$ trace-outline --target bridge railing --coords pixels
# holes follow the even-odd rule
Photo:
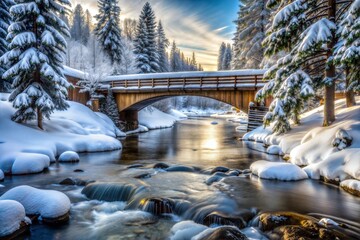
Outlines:
[[[127,76],[123,76],[121,80],[117,80],[105,81],[115,90],[134,91],[138,90],[165,89],[169,90],[204,89],[227,89],[225,88],[234,89],[241,89],[260,88],[264,86],[263,75],[261,74],[255,74],[247,75],[241,74],[243,75],[223,76],[198,76],[178,77],[156,78],[150,77],[146,79],[146,75],[142,75],[140,80],[133,77],[130,79],[123,79]]]

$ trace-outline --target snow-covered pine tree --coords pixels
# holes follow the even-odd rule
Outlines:
[[[17,110],[13,116],[13,121],[22,122],[37,118],[38,128],[43,129],[42,121],[43,117],[50,118],[51,113],[55,110],[64,110],[69,107],[66,101],[67,95],[67,89],[70,85],[67,81],[63,73],[63,57],[66,52],[66,41],[62,35],[69,35],[69,30],[65,23],[58,17],[60,13],[64,12],[66,8],[71,3],[67,0],[31,0],[26,1],[20,1],[9,10],[14,22],[8,27],[9,32],[7,38],[10,42],[9,49],[0,59],[0,63],[10,66],[3,76],[6,79],[13,79],[13,87],[14,89],[9,98],[13,105]]]
[[[236,22],[237,26],[237,30],[235,34],[234,43],[234,52],[233,69],[252,68],[259,68],[264,56],[264,49],[261,42],[265,39],[266,27],[268,25],[270,17],[270,10],[266,8],[267,0],[240,0],[240,9],[238,13],[238,18]]]
[[[230,44],[227,44],[223,57],[222,64],[222,70],[229,70],[231,69],[232,53],[232,49]]]
[[[222,43],[219,50],[218,60],[217,65],[217,69],[220,70],[218,71],[223,70],[223,62],[226,49],[226,45],[223,41]]]
[[[8,50],[8,43],[6,39],[8,32],[8,28],[11,22],[11,17],[9,11],[10,7],[15,4],[12,0],[2,0],[0,3],[0,53],[0,57],[4,55]],[[2,78],[2,76],[7,69],[7,66],[3,64],[0,64],[0,92],[5,92],[10,90],[11,86],[11,81]]]
[[[360,0],[355,0],[345,15],[341,22],[338,32],[339,41],[336,47],[335,54],[335,63],[340,64],[341,70],[346,72],[346,102],[348,107],[354,106],[356,104],[354,94],[355,91],[360,91],[360,71],[359,67],[360,59]]]
[[[157,52],[156,35],[156,28],[155,15],[149,2],[146,2],[143,8],[139,18],[137,29],[137,35],[135,41],[135,49],[134,51],[137,56],[137,63],[140,73],[155,73],[160,71],[159,61],[159,57]]]
[[[336,9],[342,9],[344,2],[337,3],[335,0],[321,1],[313,1],[297,0],[291,2],[284,0],[282,1],[269,1],[270,5],[277,5],[278,9],[267,37],[264,41],[264,45],[267,46],[265,54],[272,55],[284,50],[289,53],[280,59],[264,76],[271,81],[256,95],[260,99],[272,94],[275,98],[275,102],[282,102],[278,105],[286,106],[283,109],[287,119],[283,121],[285,131],[289,124],[287,121],[291,116],[296,123],[298,119],[296,116],[302,108],[305,101],[314,94],[314,87],[324,86],[325,91],[324,126],[331,124],[335,119],[334,99],[336,74],[333,59],[333,49],[336,42],[335,33],[337,29],[337,25],[334,19],[340,19],[336,14]],[[300,84],[295,84],[290,86],[308,89],[299,96],[293,96],[293,101],[288,101],[286,93],[282,87],[287,81],[287,79],[295,78],[303,82]],[[266,122],[274,120],[281,121],[276,118],[276,111],[271,114],[267,114]],[[299,70],[301,73],[301,78],[299,75]],[[286,107],[289,103],[291,107]],[[307,80],[311,77],[312,81]]]
[[[97,21],[95,29],[95,33],[102,48],[110,58],[112,64],[114,69],[113,74],[120,74],[120,69],[122,54],[122,50],[121,31],[119,23],[120,19],[120,8],[118,4],[118,0],[98,0],[98,4],[99,12],[95,17]]]
[[[169,72],[169,61],[168,59],[166,50],[169,46],[169,41],[166,37],[164,29],[162,25],[161,21],[159,21],[157,29],[157,50],[159,58],[159,62],[160,72]]]
[[[195,54],[195,51],[194,53],[193,51],[191,60],[190,65],[190,71],[197,71],[197,62]]]
[[[117,127],[120,127],[121,122],[120,121],[119,111],[112,91],[110,88],[108,90],[104,112],[114,123]]]

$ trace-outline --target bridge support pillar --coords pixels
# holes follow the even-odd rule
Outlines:
[[[135,130],[139,127],[138,118],[138,111],[134,110],[126,110],[120,112],[120,120],[124,122],[125,124],[125,131],[130,131]]]

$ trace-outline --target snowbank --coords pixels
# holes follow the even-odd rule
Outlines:
[[[175,124],[177,119],[176,118],[157,109],[153,107],[148,107],[140,111],[138,116],[140,125],[142,125],[146,127],[151,130],[156,129],[167,128],[171,127]]]
[[[30,223],[30,220],[26,217],[24,208],[19,202],[10,200],[0,200],[0,220],[1,218],[0,225],[0,238],[10,235],[19,230],[21,226],[21,222],[25,222]]]
[[[115,150],[121,148],[121,144],[115,137],[119,135],[124,136],[125,134],[116,129],[112,123],[95,113],[88,108],[81,104],[73,102],[69,102],[70,108],[66,111],[57,111],[51,116],[51,120],[44,120],[44,131],[37,129],[35,121],[30,121],[26,124],[19,124],[11,121],[11,117],[15,111],[10,102],[0,100],[0,168],[6,173],[16,172],[17,174],[32,173],[40,171],[49,166],[45,158],[49,158],[51,162],[54,162],[57,156],[66,151],[85,152],[91,152]],[[31,166],[25,167],[27,161]],[[2,99],[5,99],[6,95],[2,94]],[[39,153],[42,157],[34,155]],[[12,165],[15,164],[14,170]]]
[[[189,117],[180,111],[175,109],[169,109],[171,110],[167,113],[174,117],[178,120],[185,119]]]
[[[26,214],[29,215],[39,215],[43,218],[54,219],[65,215],[70,211],[71,203],[69,199],[66,195],[61,192],[56,191],[52,190],[42,190],[38,189],[28,186],[18,186],[8,191],[1,196],[0,200],[14,200],[20,203],[24,206]]]
[[[261,160],[254,163],[250,166],[250,168],[253,174],[256,175],[261,178],[265,179],[269,179],[287,181],[294,181],[299,180],[306,179],[309,177],[308,176],[304,170],[294,164],[281,162],[273,162],[265,161]]]
[[[360,162],[358,157],[360,153],[360,105],[349,108],[346,108],[345,100],[340,100],[335,103],[336,109],[336,121],[330,127],[321,127],[323,119],[323,106],[302,115],[302,124],[298,126],[292,126],[292,130],[283,135],[274,135],[271,131],[271,127],[265,129],[260,127],[251,132],[247,133],[243,138],[245,140],[250,140],[264,143],[268,145],[278,145],[283,153],[290,155],[290,161],[294,164],[301,166],[307,166],[304,169],[311,178],[318,179],[322,177],[333,180],[341,181],[350,178],[360,179]],[[345,132],[352,138],[352,142],[350,146],[345,146],[337,147],[333,145],[335,139],[339,136],[339,132]],[[360,97],[357,97],[357,102],[360,102]]]
[[[342,182],[341,182],[340,186],[345,189],[345,190],[350,192],[360,197],[360,181],[358,180],[346,180]]]
[[[128,135],[141,133],[148,132],[149,130],[147,127],[140,125],[139,126],[136,130],[128,131],[125,133]]]

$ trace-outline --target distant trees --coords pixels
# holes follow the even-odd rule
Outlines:
[[[169,62],[166,50],[169,47],[170,43],[168,39],[166,37],[164,29],[160,20],[157,27],[157,50],[159,58],[159,67],[160,67],[159,71],[162,72],[169,72]]]
[[[238,18],[235,22],[237,26],[237,28],[234,39],[234,47],[232,67],[233,69],[256,68],[254,69],[260,68],[262,62],[264,57],[264,48],[262,45],[262,41],[265,39],[266,35],[267,26],[269,22],[271,11],[265,7],[269,0],[240,0],[240,9],[238,13]]]
[[[13,90],[9,98],[13,105],[17,110],[13,116],[13,120],[17,122],[23,122],[33,119],[37,119],[38,127],[43,130],[43,118],[49,118],[51,114],[54,110],[65,110],[69,106],[66,102],[67,94],[67,89],[70,85],[67,81],[63,73],[63,57],[66,52],[66,41],[63,36],[69,36],[69,30],[66,25],[58,16],[65,11],[66,5],[70,5],[69,0],[54,0],[49,3],[34,1],[23,2],[16,4],[11,8],[10,13],[13,21],[8,29],[9,31],[7,38],[10,42],[8,46],[8,50],[0,59],[0,65],[10,66],[3,75],[3,78],[13,81]]]
[[[232,48],[230,44],[227,44],[227,45],[223,42],[219,50],[218,63],[218,70],[229,70],[231,69],[232,55]]]
[[[180,50],[177,46],[175,41],[173,41],[171,48],[169,62],[170,60],[170,70],[171,72],[192,71],[203,71],[201,64],[197,65],[197,61],[196,58],[195,53],[192,54],[192,58],[185,58],[185,57],[184,53],[180,51]]]
[[[120,8],[117,0],[98,0],[98,4],[99,12],[96,16],[97,22],[96,27],[94,31],[102,48],[106,53],[109,57],[114,68],[114,74],[119,74],[122,57],[122,49],[121,32],[119,23],[120,19]]]
[[[123,27],[122,32],[124,36],[124,37],[130,41],[134,41],[136,37],[137,21],[135,19],[126,18],[123,22]]]
[[[87,21],[85,13],[81,5],[77,4],[74,10],[73,15],[70,31],[72,39],[86,45],[89,39],[90,35],[90,29],[88,25],[87,26]]]

